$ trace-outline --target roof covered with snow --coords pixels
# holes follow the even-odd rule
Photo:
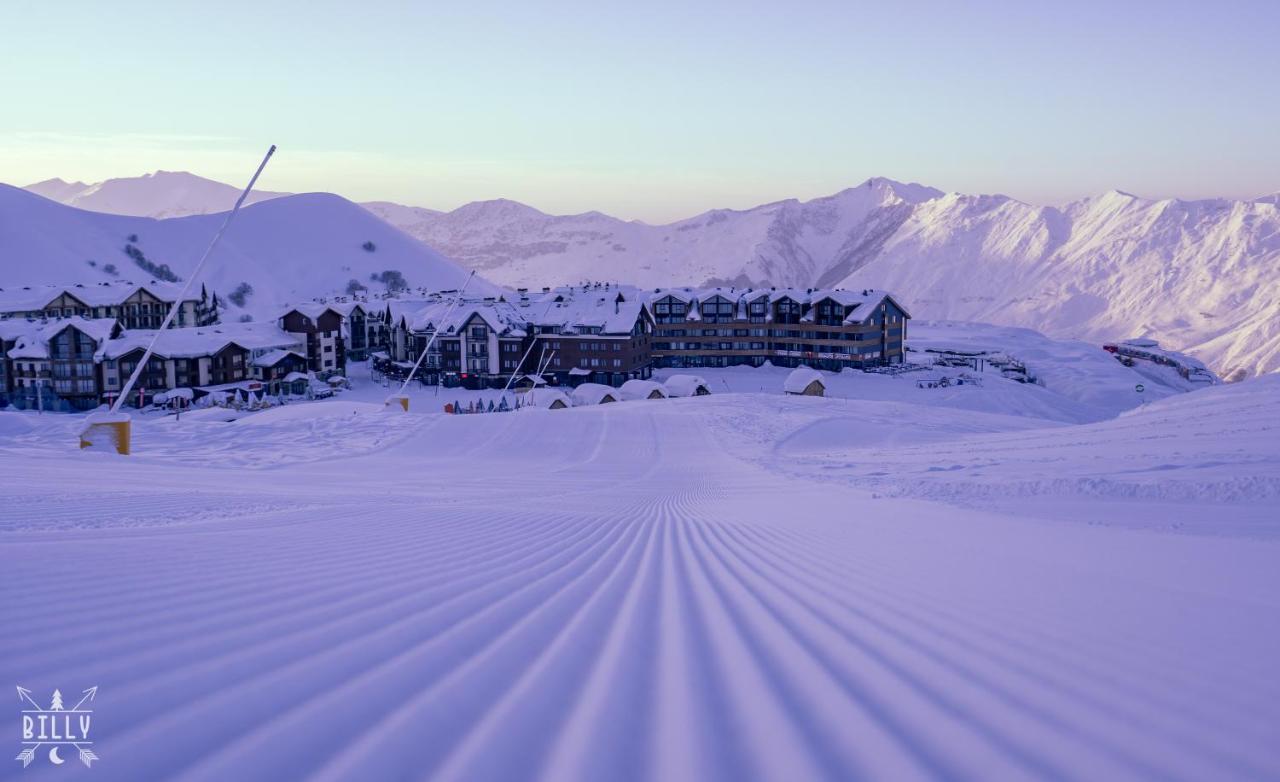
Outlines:
[[[117,325],[117,321],[112,318],[88,319],[77,316],[46,321],[10,321],[11,324],[21,324],[12,328],[12,335],[4,338],[14,340],[14,346],[8,353],[11,359],[49,359],[48,342],[68,328],[74,328],[90,337],[100,346],[109,339]]]
[[[645,297],[638,289],[609,285],[560,287],[537,293],[521,293],[509,298],[505,296],[475,298],[465,297],[459,302],[453,297],[442,295],[426,300],[387,301],[393,326],[402,316],[412,331],[419,332],[438,330],[444,334],[454,333],[473,318],[478,318],[501,335],[523,337],[533,327],[538,333],[628,335],[645,310]]]
[[[697,396],[699,388],[705,389],[707,394],[711,392],[706,380],[699,376],[686,374],[676,374],[667,378],[664,384],[668,396],[675,397]]]
[[[556,389],[539,387],[525,392],[521,396],[522,405],[546,408],[551,408],[558,402],[565,407],[570,407],[574,403],[561,391]]]
[[[572,398],[574,405],[583,406],[600,404],[605,402],[618,400],[618,392],[613,388],[607,385],[592,383],[584,383],[573,389]]]
[[[773,288],[723,287],[697,288],[657,288],[646,294],[650,305],[669,296],[691,305],[687,316],[688,320],[695,321],[702,319],[696,306],[718,298],[734,304],[734,316],[742,320],[747,317],[746,305],[765,297],[770,304],[787,298],[800,304],[807,310],[824,300],[831,300],[846,308],[845,324],[864,322],[887,298],[906,314],[905,309],[888,292],[871,289],[848,290],[837,288]],[[811,313],[807,313],[802,320],[811,320]],[[765,319],[772,316],[771,310]]]
[[[212,355],[233,343],[247,350],[288,350],[299,345],[298,337],[282,330],[271,323],[238,323],[189,328],[167,329],[157,339],[154,352],[167,358],[189,358]],[[132,329],[121,333],[119,338],[109,341],[100,348],[98,358],[116,359],[138,349],[145,349],[156,334],[156,330]]]
[[[632,379],[623,383],[618,392],[622,400],[640,400],[654,398],[654,394],[665,399],[668,395],[664,387],[659,383],[654,381],[638,379]]]
[[[129,281],[108,281],[91,284],[54,285],[11,287],[0,287],[0,312],[28,312],[42,309],[64,293],[90,307],[96,307],[120,304],[143,288],[161,301],[172,302],[177,300],[181,292],[181,286],[175,284],[155,281],[136,283]],[[186,301],[199,301],[198,292],[188,292]]]
[[[802,394],[812,382],[817,381],[825,388],[825,382],[820,373],[812,368],[801,366],[790,372],[784,382],[784,391],[793,394]]]

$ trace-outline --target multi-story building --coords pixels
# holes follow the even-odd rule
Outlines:
[[[388,302],[385,317],[389,327],[388,351],[390,368],[412,366],[430,342],[431,348],[418,374],[426,382],[456,382],[467,387],[502,386],[515,375],[540,371],[552,383],[567,385],[592,382],[620,385],[628,379],[649,378],[651,371],[650,344],[653,328],[653,319],[639,291],[607,285],[549,289],[533,295],[522,289],[510,300],[503,296],[456,301],[452,296],[442,295],[419,302]]]
[[[304,348],[296,336],[268,324],[247,323],[165,331],[157,336],[154,330],[126,331],[103,345],[97,356],[102,366],[102,395],[105,402],[113,400],[136,367],[148,344],[155,339],[152,355],[126,401],[130,405],[145,404],[155,393],[181,388],[197,389],[230,384],[260,382],[267,393],[279,393],[279,381],[291,372],[305,368]]]
[[[654,291],[648,298],[656,322],[652,356],[659,367],[715,367],[771,364],[792,367],[803,365],[834,371],[902,362],[908,312],[884,291],[827,289],[680,288]]]
[[[322,375],[345,374],[347,354],[344,333],[344,322],[347,318],[338,304],[309,303],[292,307],[282,314],[277,322],[280,329],[298,336],[304,345],[309,370]]]
[[[109,318],[117,320],[123,328],[158,328],[170,310],[176,305],[178,309],[171,326],[177,328],[209,325],[217,322],[217,300],[202,286],[199,294],[182,297],[180,286],[156,281],[140,284],[124,281],[115,281],[64,286],[35,286],[0,288],[0,316],[12,318],[45,319],[76,317],[95,319]]]
[[[86,410],[98,406],[100,399],[100,374],[95,357],[99,349],[120,331],[118,323],[112,318],[90,319],[75,316],[42,323],[28,321],[26,331],[10,334],[13,338],[5,352],[6,372],[9,385],[4,390],[9,401],[19,407],[55,410]],[[25,322],[16,320],[8,325],[20,324]]]

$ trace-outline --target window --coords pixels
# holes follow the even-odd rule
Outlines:
[[[619,368],[623,365],[621,359],[612,359],[612,366],[615,368]]]

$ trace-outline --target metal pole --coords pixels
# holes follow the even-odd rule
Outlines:
[[[438,336],[444,324],[462,301],[462,296],[476,273],[472,270],[458,293],[456,298],[441,320],[441,324],[436,328],[413,368],[396,394],[391,396],[399,396],[403,394],[408,384],[415,374]]]
[[[271,145],[248,184],[235,203],[188,278],[177,299],[169,309],[168,313],[148,345],[143,356],[128,379],[110,410],[116,412],[128,396],[130,391],[147,364],[160,335],[169,327],[180,308],[187,293],[228,227],[236,215],[270,159],[276,150],[276,145]]]

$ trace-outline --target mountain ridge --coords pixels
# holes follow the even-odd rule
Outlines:
[[[1240,378],[1280,369],[1280,193],[1251,200],[1146,198],[1116,189],[1058,206],[1037,206],[1000,194],[968,195],[880,177],[811,200],[784,199],[745,209],[714,209],[660,226],[594,212],[556,216],[510,199],[479,200],[446,212],[379,201],[360,205],[424,244],[510,288],[608,279],[648,287],[704,284],[873,287],[897,290],[917,318],[975,320],[1033,328],[1055,337],[1075,337],[1095,342],[1145,335],[1197,356],[1225,376]]]

